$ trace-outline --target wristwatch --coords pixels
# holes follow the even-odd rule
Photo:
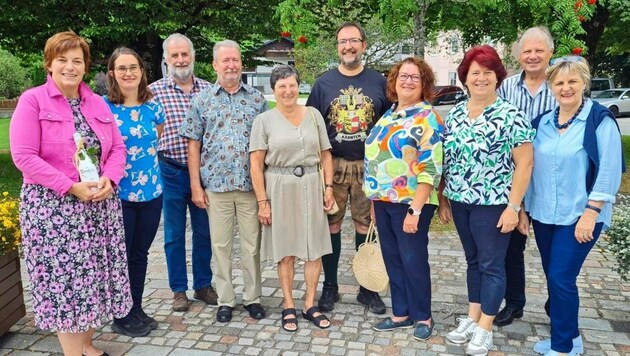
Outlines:
[[[521,208],[521,206],[519,205],[513,204],[508,202],[507,206],[511,208],[518,213],[520,212]]]
[[[417,210],[411,207],[408,210],[408,214],[413,216],[417,216],[421,215],[421,209],[419,209]]]

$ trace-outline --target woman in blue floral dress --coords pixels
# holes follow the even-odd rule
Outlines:
[[[11,153],[17,168],[22,171],[24,179],[21,196],[20,213],[24,255],[30,281],[36,327],[56,331],[65,355],[100,355],[105,353],[92,345],[93,331],[102,325],[103,321],[127,315],[131,307],[131,303],[121,205],[120,200],[113,189],[123,175],[125,160],[125,147],[110,110],[101,97],[93,93],[82,80],[89,67],[89,48],[85,40],[72,32],[61,32],[48,39],[44,52],[45,67],[49,73],[47,83],[27,91],[21,96],[11,121],[10,132]],[[73,137],[77,132],[83,139],[84,145],[98,172],[99,180],[82,182],[72,160],[78,149]]]
[[[164,111],[160,103],[153,99],[153,93],[149,90],[143,61],[137,53],[127,47],[120,47],[113,52],[108,61],[108,95],[105,99],[114,115],[126,146],[127,158],[124,176],[119,185],[119,193],[122,203],[130,282],[133,304],[132,310],[125,318],[115,319],[112,328],[115,332],[134,337],[144,336],[158,326],[156,320],[146,314],[142,308],[142,299],[148,263],[149,250],[157,232],[162,212],[162,184],[157,155],[158,138],[161,134],[165,120]]]

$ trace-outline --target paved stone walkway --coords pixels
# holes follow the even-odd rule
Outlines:
[[[326,330],[320,330],[300,317],[298,333],[289,333],[280,329],[281,293],[275,267],[268,263],[263,265],[263,305],[267,308],[268,318],[258,321],[250,318],[241,304],[236,308],[232,322],[224,325],[215,321],[216,308],[195,300],[188,312],[172,312],[170,306],[172,294],[169,289],[163,248],[163,234],[160,230],[151,250],[149,271],[146,285],[144,305],[146,312],[157,319],[160,327],[145,338],[131,338],[113,333],[110,327],[106,326],[97,331],[95,344],[112,355],[184,355],[188,356],[229,354],[254,355],[464,355],[465,347],[447,343],[444,335],[455,326],[455,318],[466,313],[465,261],[461,245],[455,233],[431,233],[429,246],[433,283],[433,314],[436,324],[434,336],[426,342],[415,341],[411,336],[411,331],[377,333],[370,328],[380,317],[369,312],[355,300],[358,288],[352,273],[350,262],[354,245],[350,219],[345,219],[343,235],[343,249],[340,265],[340,292],[343,298],[332,313],[328,313],[333,326]],[[581,294],[580,325],[587,355],[630,355],[630,285],[623,282],[609,267],[613,264],[595,249],[588,257],[578,281]],[[549,325],[542,306],[546,298],[546,289],[538,252],[532,238],[526,251],[528,303],[523,318],[506,327],[494,328],[494,348],[489,355],[533,355],[532,345],[541,338],[549,337]],[[0,355],[55,355],[62,352],[54,334],[38,330],[34,326],[26,276],[23,270],[27,302],[27,315],[0,340]],[[296,300],[304,296],[303,264],[297,268],[294,296]],[[235,255],[234,281],[240,294],[243,283],[239,256]],[[387,294],[384,299],[390,313],[391,300]],[[187,294],[192,300],[192,291]]]

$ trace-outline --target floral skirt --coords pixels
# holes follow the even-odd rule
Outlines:
[[[23,184],[20,207],[20,218],[24,256],[30,280],[36,327],[46,330],[75,333],[87,331],[101,326],[104,320],[111,321],[113,317],[121,318],[128,314],[132,304],[127,267],[127,261],[121,203],[116,195],[102,202],[83,202],[71,195],[59,196],[53,191],[37,184]]]

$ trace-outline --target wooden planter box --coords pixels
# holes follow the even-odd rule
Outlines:
[[[19,252],[15,251],[5,255],[0,255],[0,337],[4,334],[19,320],[26,314],[24,302],[22,285],[21,280]]]

